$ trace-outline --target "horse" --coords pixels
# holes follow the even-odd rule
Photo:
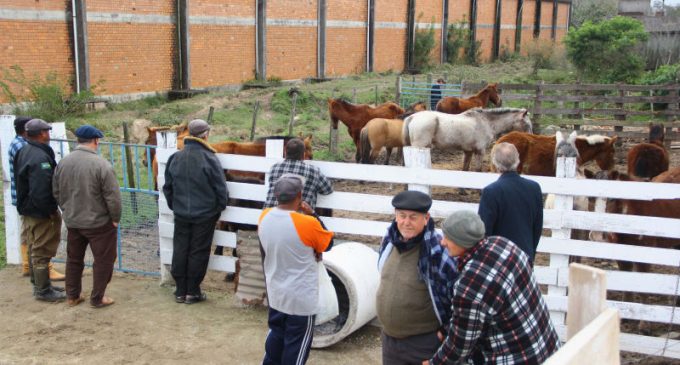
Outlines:
[[[489,84],[473,96],[468,98],[446,97],[442,98],[436,105],[436,111],[452,114],[458,114],[470,109],[478,107],[485,108],[490,100],[496,107],[500,107],[502,105],[502,101],[497,89],[497,83],[492,84]]]
[[[404,146],[425,147],[435,146],[446,149],[459,149],[465,152],[463,171],[468,171],[472,154],[476,154],[477,162],[477,170],[481,171],[483,155],[491,142],[500,136],[510,131],[526,131],[531,132],[532,126],[527,109],[507,108],[489,109],[475,108],[455,115],[433,111],[425,111],[419,112],[405,119],[402,131]]]
[[[647,143],[640,143],[632,147],[627,154],[627,171],[628,175],[636,177],[643,180],[647,180],[651,179],[669,169],[669,156],[668,152],[664,146],[664,139],[665,135],[663,125],[656,125],[649,123],[649,138]]]
[[[556,137],[552,136],[534,135],[534,134],[518,132],[511,132],[498,139],[496,143],[507,142],[516,146],[520,156],[520,162],[518,166],[517,171],[524,174],[546,176],[555,176],[554,154],[556,149]],[[579,154],[577,164],[580,166],[594,159],[601,170],[610,170],[614,165],[615,150],[614,147],[617,137],[607,137],[599,135],[592,135],[588,136],[577,136],[574,142]]]
[[[158,126],[146,127],[148,135],[144,144],[152,146],[157,146],[156,132],[174,130],[177,134],[177,148],[180,149],[183,147],[183,139],[190,134],[189,133],[187,123],[180,123],[182,124],[171,126]],[[148,166],[148,163],[146,153],[142,154],[142,162],[144,166]],[[155,157],[155,148],[149,148],[149,154],[152,161]]]
[[[386,158],[384,164],[388,165],[391,154],[394,148],[398,148],[401,156],[401,151],[403,146],[402,133],[403,119],[420,111],[428,110],[426,104],[421,101],[413,104],[409,106],[404,114],[400,115],[395,119],[376,118],[369,121],[361,131],[360,138],[361,163],[368,164],[373,163],[384,146],[386,149]]]
[[[348,128],[348,132],[352,138],[357,150],[355,156],[356,163],[360,161],[360,134],[361,130],[371,119],[380,118],[393,119],[400,115],[405,113],[404,109],[395,103],[391,102],[385,103],[373,108],[365,104],[353,104],[342,99],[332,99],[327,99],[332,128],[337,130],[338,126],[338,121],[342,121]]]

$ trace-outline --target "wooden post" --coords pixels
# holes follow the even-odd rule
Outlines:
[[[403,148],[404,166],[409,168],[424,169],[431,169],[431,157],[429,148],[423,148],[407,146]],[[408,190],[414,190],[423,192],[431,196],[431,188],[429,185],[415,184],[408,184]]]
[[[296,106],[298,94],[298,92],[293,92],[292,109],[288,127],[288,135],[291,137],[294,124],[294,121],[296,113]]]
[[[257,100],[254,106],[250,134],[250,141],[254,140],[255,131],[256,127],[257,116],[259,108],[259,100]]]
[[[542,80],[536,84],[536,96],[534,101],[533,120],[533,130],[540,130],[540,120],[541,114],[540,114],[542,106],[543,89],[544,81]]]
[[[379,103],[378,96],[379,93],[378,92],[378,86],[376,83],[375,88],[375,105],[376,107]]]
[[[125,148],[126,161],[128,188],[135,189],[134,169],[133,168],[128,127],[128,122],[123,122],[123,128]],[[138,208],[137,204],[136,193],[132,191],[131,196],[131,204],[132,210],[135,215],[138,213]]]
[[[206,122],[209,124],[211,124],[213,117],[214,111],[214,107],[210,105],[209,112]]]
[[[573,263],[569,265],[569,285],[567,327],[567,340],[573,338],[577,333],[591,322],[603,312],[606,308],[607,279],[605,271],[581,264]]]
[[[430,90],[427,95],[427,102],[428,110],[431,105],[431,97],[432,79],[432,75],[433,74],[429,73],[427,75],[427,85]]]
[[[401,86],[402,78],[401,76],[397,76],[396,81],[396,89],[395,94],[396,92],[395,99],[396,103],[399,105],[401,105]]]

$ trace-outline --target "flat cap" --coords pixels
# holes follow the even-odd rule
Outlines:
[[[432,199],[426,194],[422,192],[418,191],[405,191],[396,195],[392,200],[392,204],[395,209],[408,210],[426,213],[428,212],[432,204]]]
[[[195,120],[190,121],[188,125],[189,133],[193,136],[197,136],[209,130],[210,130],[210,125],[209,127],[208,123],[203,120],[199,119],[195,119]]]
[[[483,222],[476,212],[462,210],[451,213],[445,220],[442,225],[442,231],[444,235],[458,246],[465,249],[471,248],[484,238],[485,232],[485,227]]]
[[[25,126],[25,130],[28,132],[32,132],[46,130],[50,130],[53,128],[47,123],[41,119],[31,119],[31,120],[27,122]]]
[[[103,138],[104,136],[102,132],[96,128],[90,125],[84,125],[76,129],[75,133],[76,137],[83,138],[81,139],[86,139]]]
[[[304,187],[305,181],[304,177],[294,174],[283,174],[274,184],[274,193],[279,203],[286,203],[294,200],[297,194],[301,193]]]

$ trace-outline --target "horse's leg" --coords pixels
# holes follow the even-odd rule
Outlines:
[[[464,151],[464,156],[463,171],[469,171],[469,170],[471,159],[472,152],[468,151]]]
[[[392,148],[388,147],[386,147],[386,155],[384,165],[389,165],[389,160],[392,152]]]
[[[353,135],[352,136],[354,143],[356,147],[355,162],[358,163],[360,162],[361,155],[360,136],[360,131],[356,133],[351,134]]]
[[[476,164],[476,170],[474,171],[481,172],[482,170],[482,164],[483,156],[483,151],[477,151],[475,152]]]

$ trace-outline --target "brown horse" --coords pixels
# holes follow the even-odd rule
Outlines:
[[[517,169],[518,172],[530,175],[555,176],[555,161],[554,156],[556,148],[556,136],[546,136],[520,132],[511,132],[498,139],[496,143],[507,142],[516,146],[520,156],[520,162]],[[614,165],[614,157],[615,155],[614,144],[618,137],[607,137],[599,135],[593,135],[589,136],[578,136],[575,141],[579,154],[577,161],[578,165],[594,160],[602,170],[610,170]]]
[[[157,146],[156,132],[174,130],[177,134],[177,146],[179,150],[183,147],[183,143],[184,137],[188,136],[189,134],[186,122],[181,124],[172,126],[157,126],[147,127],[148,136],[144,144],[151,146]],[[152,161],[155,157],[155,148],[150,148],[149,151],[150,158]],[[142,162],[144,166],[147,166],[148,164],[146,153],[144,153],[142,157]]]
[[[400,106],[392,102],[385,103],[373,108],[365,104],[353,104],[342,99],[331,99],[329,98],[327,102],[333,130],[338,128],[338,121],[342,121],[348,128],[348,132],[352,138],[357,149],[355,157],[357,163],[360,159],[360,134],[361,130],[371,119],[378,118],[394,119],[405,112]]]
[[[458,114],[470,109],[477,107],[485,108],[490,100],[493,103],[498,107],[502,106],[502,101],[497,89],[497,83],[489,84],[482,89],[475,95],[468,98],[446,97],[442,98],[436,105],[436,111],[452,114]]]
[[[663,125],[656,125],[649,123],[649,142],[637,144],[630,149],[627,155],[627,169],[628,175],[636,177],[643,180],[649,180],[669,169],[669,155],[663,144],[665,135]]]

